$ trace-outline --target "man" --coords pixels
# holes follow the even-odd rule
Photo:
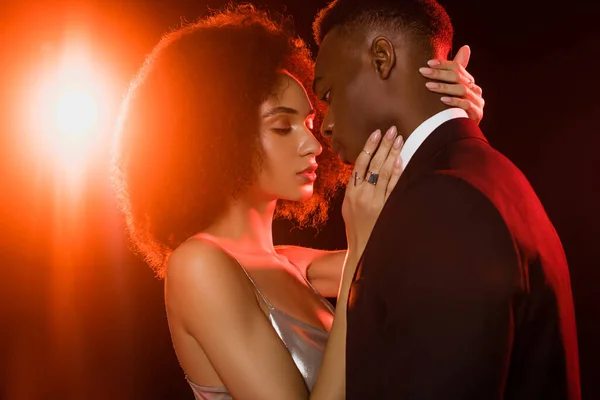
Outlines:
[[[434,0],[338,0],[322,10],[314,24],[315,36],[320,47],[315,70],[315,93],[329,105],[322,132],[332,138],[332,149],[349,164],[357,160],[368,133],[394,125],[406,141],[401,153],[405,170],[376,224],[351,286],[347,312],[346,393],[348,399],[528,399],[580,399],[579,368],[574,312],[567,264],[560,241],[531,185],[515,165],[491,147],[475,123],[461,110],[445,105],[438,96],[429,92],[417,71],[431,60],[445,60],[451,48],[453,29],[446,11]],[[376,179],[365,177],[371,183],[376,185]]]

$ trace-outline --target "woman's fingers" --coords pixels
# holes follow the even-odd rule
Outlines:
[[[383,204],[395,186],[399,179],[402,172],[402,167],[400,153],[404,144],[403,137],[399,135],[395,140],[391,149],[384,163],[379,172],[379,176],[376,187],[376,198],[377,202]]]
[[[366,143],[358,157],[355,163],[353,174],[351,178],[351,182],[348,187],[352,186],[356,186],[358,180],[362,181],[364,179],[367,169],[376,150],[381,140],[381,130],[378,129],[372,133]]]

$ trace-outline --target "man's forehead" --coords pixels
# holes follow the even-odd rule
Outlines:
[[[319,77],[335,66],[337,60],[340,56],[340,44],[339,35],[332,29],[324,38],[319,48],[316,64],[315,72],[315,76]]]

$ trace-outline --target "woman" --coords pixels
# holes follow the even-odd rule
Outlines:
[[[313,96],[303,88],[311,84],[312,62],[305,44],[267,16],[248,5],[224,11],[165,36],[152,52],[130,89],[120,118],[115,163],[115,180],[134,246],[161,277],[165,277],[166,307],[175,350],[197,399],[307,399],[316,379],[334,312],[323,296],[337,296],[345,253],[273,246],[271,227],[274,214],[295,219],[301,224],[320,224],[326,219],[329,197],[346,181],[345,167],[338,163],[311,132],[318,116]],[[365,167],[380,142],[375,157],[384,157],[391,176],[390,182],[380,179],[377,191],[367,183],[349,187],[346,200],[363,198],[367,191],[377,198],[362,215],[343,215],[356,221],[352,237],[367,237],[384,201],[400,175],[398,156],[402,142],[392,129],[387,137],[375,133],[362,156]],[[327,378],[318,381],[310,398],[329,398],[340,395],[340,380]],[[453,100],[477,112],[472,117],[480,121],[482,98],[471,92],[465,98]],[[458,77],[453,82],[466,82],[468,74],[454,63],[444,63],[441,67],[458,69]],[[343,348],[341,324],[327,348]],[[328,368],[329,372],[344,371],[335,361]],[[452,95],[461,84],[443,92]],[[318,156],[320,177],[315,183]]]

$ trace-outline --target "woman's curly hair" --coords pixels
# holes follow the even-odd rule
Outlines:
[[[132,83],[126,96],[119,120],[113,156],[113,181],[121,208],[125,215],[129,234],[135,250],[143,256],[159,277],[163,277],[167,260],[172,250],[190,237],[205,229],[224,213],[231,201],[253,183],[261,166],[263,152],[260,142],[260,106],[275,87],[278,72],[285,68],[307,88],[312,84],[313,64],[310,52],[305,43],[293,34],[289,17],[276,19],[250,5],[233,6],[167,34],[152,51]],[[311,199],[303,203],[279,201],[276,216],[296,220],[300,226],[318,226],[326,220],[330,200],[347,176],[347,170],[325,146],[319,160],[321,172]],[[314,108],[319,108],[317,101],[309,91]],[[320,126],[320,114],[314,126]]]

